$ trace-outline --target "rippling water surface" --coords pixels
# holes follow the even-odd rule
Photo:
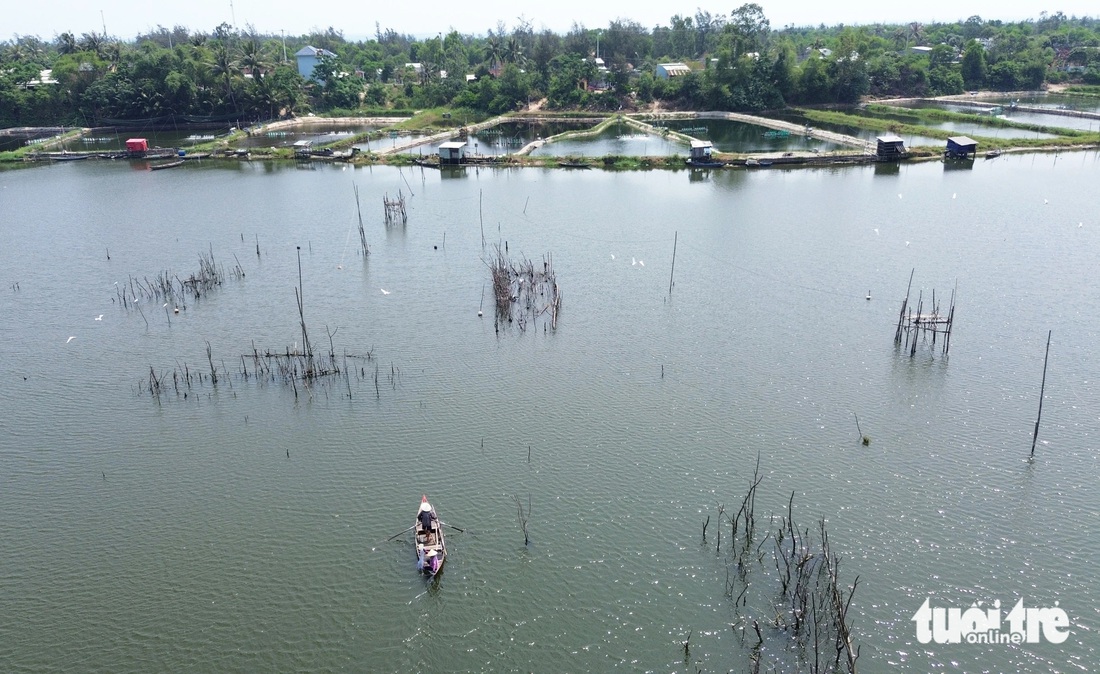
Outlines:
[[[947,173],[939,162],[905,165],[893,176],[872,169],[687,173],[468,169],[463,176],[411,169],[199,164],[162,172],[134,171],[127,163],[89,162],[0,171],[0,311],[5,318],[0,373],[0,669],[108,671],[747,671],[753,638],[740,638],[746,619],[765,623],[769,651],[782,647],[784,635],[766,626],[775,589],[770,553],[752,573],[754,601],[738,610],[726,595],[728,542],[715,554],[719,507],[736,510],[759,458],[758,527],[766,531],[794,494],[794,519],[812,530],[824,516],[844,580],[861,579],[852,607],[861,671],[1087,671],[1097,660],[1097,465],[1100,218],[1094,204],[1100,161],[1096,153],[1010,156]],[[1066,642],[1002,646],[919,644],[911,618],[926,598],[941,607],[996,600],[1065,608],[1073,626]],[[565,298],[557,332],[493,325],[487,260],[495,243],[538,264],[550,254]],[[308,387],[242,376],[242,354],[302,344],[295,294],[300,276],[309,339],[355,372]],[[946,302],[957,285],[956,324],[949,357],[922,341],[913,358],[892,343],[897,313],[912,271],[914,296]],[[122,309],[115,283],[197,273],[204,253],[226,269],[225,283],[173,315],[157,300]],[[405,529],[423,492],[432,498],[450,529],[451,558],[435,583],[418,577]],[[151,397],[147,377],[210,371],[212,363],[222,377]],[[1036,461],[1028,463],[1048,329],[1053,335]],[[382,196],[407,198],[408,226],[387,230],[382,223]],[[359,254],[355,185],[372,254]],[[528,547],[517,523],[515,497],[530,508]],[[860,445],[853,412],[872,443]]]

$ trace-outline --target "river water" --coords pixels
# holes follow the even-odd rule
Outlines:
[[[765,537],[746,607],[725,596],[730,531],[718,508],[736,511],[759,460],[758,529],[771,530],[794,494],[794,519],[812,533],[823,516],[844,583],[860,577],[851,612],[861,671],[1088,671],[1097,660],[1097,466],[1100,219],[1095,203],[1100,154],[1010,155],[949,172],[938,162],[902,165],[894,174],[867,167],[798,170],[629,172],[468,169],[462,174],[391,168],[201,163],[150,173],[121,162],[91,161],[0,171],[0,310],[5,319],[0,354],[0,671],[749,671],[754,618],[766,633],[765,661],[794,672],[785,634],[771,626],[775,568]],[[1063,608],[1071,625],[1064,643],[921,644],[912,617],[927,598],[934,607],[968,607],[975,601]],[[551,256],[564,299],[557,330],[494,323],[487,262],[498,242],[514,258]],[[295,295],[299,277],[310,341],[356,372],[306,385],[242,376],[242,355],[302,345]],[[914,297],[958,298],[950,355],[922,340],[914,357],[893,343],[896,318],[912,272]],[[156,299],[122,307],[117,282],[198,273],[201,254],[227,270],[222,285],[173,314]],[[432,499],[449,529],[450,559],[434,583],[419,577],[407,534],[422,493]],[[147,377],[211,370],[221,375],[152,397]],[[1048,331],[1053,333],[1036,460],[1028,462]],[[381,200],[402,193],[408,202],[408,225],[385,228]],[[372,254],[359,254],[355,186]],[[515,498],[530,512],[525,546]]]

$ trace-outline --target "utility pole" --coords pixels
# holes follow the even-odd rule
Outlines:
[[[103,35],[104,39],[107,39],[107,31],[105,23],[105,19],[104,14],[102,9],[101,12],[101,20],[103,28]]]
[[[286,46],[285,41],[285,30],[281,29],[282,42],[283,56],[283,63],[287,62]]]

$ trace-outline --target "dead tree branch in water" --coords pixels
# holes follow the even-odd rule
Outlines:
[[[840,577],[840,558],[832,550],[824,517],[818,523],[818,541],[812,540],[810,528],[802,529],[794,521],[794,492],[789,496],[786,515],[778,517],[778,525],[766,534],[759,545],[752,545],[755,528],[755,496],[762,479],[758,459],[752,480],[738,511],[730,518],[719,505],[719,522],[723,515],[731,522],[733,540],[725,557],[727,566],[724,595],[733,600],[739,619],[734,628],[740,630],[743,647],[748,649],[754,672],[763,664],[767,670],[815,673],[823,670],[856,674],[860,647],[855,645],[850,611],[859,578],[846,587]],[[764,543],[773,538],[771,563],[764,563]],[[756,636],[755,645],[745,644],[745,633],[750,625]]]
[[[528,496],[526,511],[522,502],[518,496],[514,494],[513,499],[517,507],[517,522],[523,533],[525,546],[529,545],[528,521],[531,511],[531,504],[530,493]]]
[[[495,245],[495,254],[491,262],[486,263],[491,273],[496,312],[496,331],[510,324],[516,325],[522,333],[530,326],[536,329],[541,319],[545,331],[556,331],[563,297],[558,285],[550,254],[545,255],[540,265],[535,265],[530,259],[522,258],[516,263],[508,257],[506,244],[504,250]]]
[[[398,225],[405,226],[407,223],[407,215],[403,193],[399,189],[399,196],[395,199],[389,199],[388,194],[383,197],[385,224],[387,228]]]
[[[364,257],[370,255],[370,250],[367,242],[360,203],[358,185],[353,185],[356,203],[358,219],[358,229],[360,237],[361,247],[362,253]]]

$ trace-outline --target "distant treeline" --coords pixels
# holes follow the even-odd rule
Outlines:
[[[461,108],[488,114],[503,113],[542,99],[550,110],[616,110],[641,108],[655,101],[677,109],[756,111],[798,105],[853,103],[866,96],[921,96],[956,94],[980,88],[1009,91],[1037,89],[1045,83],[1071,81],[1100,86],[1100,19],[1042,13],[1037,20],[1009,23],[974,16],[961,23],[773,28],[758,4],[745,4],[726,16],[703,12],[672,16],[667,26],[647,27],[621,18],[598,30],[576,24],[565,34],[536,30],[525,20],[509,28],[502,22],[483,36],[454,33],[421,40],[376,25],[374,39],[350,42],[336,29],[299,36],[266,35],[222,24],[207,32],[162,27],[127,41],[96,34],[62,33],[51,41],[25,35],[0,44],[0,126],[59,125],[91,126],[123,120],[270,119],[312,112],[380,112],[388,109]],[[307,45],[329,52],[305,77],[299,74],[295,53]],[[659,64],[682,63],[668,78]]]

